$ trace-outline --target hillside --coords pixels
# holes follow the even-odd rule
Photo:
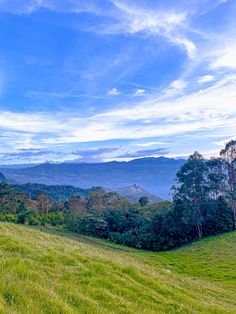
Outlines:
[[[149,314],[156,313],[213,313],[217,314],[230,313],[236,313],[236,302],[235,298],[236,288],[236,236],[235,232],[215,237],[208,238],[177,250],[163,253],[153,253],[135,250],[120,246],[111,245],[107,242],[70,234],[64,234],[59,230],[56,235],[22,226],[5,223],[0,223],[0,248],[1,252],[0,269],[1,274],[0,289],[0,313],[7,313],[145,313]],[[51,233],[56,233],[52,228]]]
[[[49,197],[54,201],[68,201],[71,197],[79,195],[79,196],[84,198],[87,197],[90,192],[93,192],[100,189],[95,187],[87,189],[82,189],[77,187],[71,186],[66,186],[48,185],[32,183],[28,183],[26,184],[12,184],[11,186],[14,190],[28,194],[31,197],[35,198],[38,194],[43,192],[45,194]]]
[[[78,187],[70,186],[52,185],[48,185],[33,183],[28,183],[24,184],[12,184],[11,186],[14,190],[25,193],[34,198],[40,193],[44,193],[54,201],[68,201],[71,197],[79,195],[80,197],[84,198],[88,197],[89,193],[92,192],[97,191],[102,188],[96,187],[89,188],[87,189],[83,189]],[[153,203],[161,201],[159,197],[155,195],[150,193],[137,185],[132,186],[120,188],[106,189],[104,190],[111,191],[118,193],[121,196],[126,198],[132,202],[138,202],[139,198],[143,196],[148,197],[149,202]],[[1,181],[1,173],[0,175],[0,183]]]
[[[106,188],[120,188],[133,185],[135,184],[142,187],[146,190],[157,195],[162,198],[169,198],[170,189],[174,183],[175,176],[180,167],[186,161],[170,158],[161,157],[157,158],[143,158],[134,160],[127,162],[86,163],[65,163],[57,164],[47,163],[32,167],[20,169],[7,169],[1,168],[0,171],[5,175],[6,179],[16,183],[37,183],[49,185],[71,185],[82,188],[89,188],[93,186],[100,186]]]
[[[148,198],[149,202],[149,203],[153,203],[160,202],[162,199],[156,195],[153,194],[147,191],[141,187],[136,185],[132,185],[132,186],[123,187],[119,188],[115,188],[111,189],[114,193],[115,192],[121,196],[127,198],[129,201],[134,202],[138,202],[140,198],[144,196]]]

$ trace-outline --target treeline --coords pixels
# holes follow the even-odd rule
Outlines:
[[[12,184],[11,187],[19,192],[27,193],[30,197],[35,198],[40,194],[44,194],[50,198],[53,201],[59,202],[60,201],[66,201],[75,196],[79,195],[84,198],[88,197],[89,193],[96,191],[100,189],[99,187],[93,187],[88,189],[84,189],[68,185],[49,185],[33,183],[28,183],[24,184]],[[0,179],[1,181],[1,176]]]
[[[132,203],[113,192],[108,193],[102,190],[93,191],[85,198],[74,196],[65,202],[55,202],[42,192],[32,198],[23,193],[14,191],[5,183],[0,184],[0,219],[20,223],[25,223],[33,225],[42,224],[61,225],[71,229],[75,232],[107,239],[117,243],[123,244],[138,248],[153,250],[165,250],[177,247],[201,237],[234,230],[236,221],[236,141],[230,141],[220,153],[220,157],[209,160],[205,160],[202,155],[195,151],[177,173],[175,185],[172,189],[173,199],[172,203],[167,201],[149,205],[147,198],[141,198],[139,203]]]

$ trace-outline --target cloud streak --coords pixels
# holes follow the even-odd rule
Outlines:
[[[128,107],[108,111],[82,119],[77,115],[69,116],[62,113],[53,117],[50,115],[38,113],[34,114],[5,112],[1,112],[0,123],[0,128],[6,132],[22,132],[22,136],[31,138],[39,134],[41,138],[38,142],[43,145],[53,144],[83,142],[100,141],[123,138],[136,139],[141,139],[158,136],[163,136],[167,135],[172,136],[202,130],[208,131],[220,129],[224,133],[230,132],[233,136],[236,131],[236,108],[235,104],[236,94],[236,76],[231,75],[214,85],[204,90],[195,92],[175,99],[161,98],[154,99],[150,98]]]
[[[108,158],[128,157],[133,158],[154,154],[181,155],[190,153],[199,144],[204,152],[215,152],[219,148],[217,144],[236,135],[236,45],[235,36],[236,24],[233,20],[229,25],[223,25],[219,32],[207,28],[201,21],[208,21],[208,13],[213,14],[220,5],[225,6],[229,2],[205,0],[180,2],[176,5],[165,5],[165,1],[151,2],[117,0],[105,1],[103,8],[99,1],[55,0],[14,0],[10,1],[0,0],[0,11],[27,16],[35,12],[40,13],[45,11],[73,14],[73,33],[72,38],[76,38],[80,44],[81,36],[88,33],[95,41],[104,40],[96,44],[90,43],[91,49],[96,51],[114,49],[123,43],[123,49],[110,55],[95,55],[92,60],[88,55],[87,67],[80,62],[76,63],[78,47],[75,45],[74,55],[65,60],[63,54],[63,74],[72,71],[71,80],[65,90],[55,89],[45,91],[34,89],[30,92],[25,92],[24,108],[28,108],[28,103],[36,104],[34,111],[30,111],[3,109],[4,98],[1,99],[0,120],[0,153],[7,152],[9,158],[17,157],[26,158],[42,158],[46,155],[61,161],[64,149],[64,158],[80,158],[80,160],[100,160]],[[121,149],[119,144],[114,147],[107,146],[103,142],[124,141],[128,141]],[[4,73],[0,72],[0,95],[4,88]],[[135,57],[143,43],[147,44],[140,58]],[[80,23],[84,17],[83,13],[89,14],[91,23]],[[56,111],[50,111],[50,105],[56,101],[59,105]],[[181,66],[175,69],[172,62],[174,57]],[[84,83],[85,89],[80,93],[80,82]],[[40,111],[41,103],[46,102],[44,111]],[[95,86],[99,92],[99,95],[92,91]],[[58,72],[53,74],[59,82]],[[151,147],[140,151],[140,147]],[[23,147],[30,151],[22,151]]]
[[[157,149],[141,150],[133,152],[127,152],[124,154],[116,157],[120,159],[133,158],[145,157],[160,156],[166,155],[170,152],[165,148],[155,148]]]

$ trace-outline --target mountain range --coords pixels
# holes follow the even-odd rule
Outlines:
[[[5,177],[0,171],[0,182],[4,182],[5,181]]]
[[[138,202],[140,198],[144,196],[148,198],[149,203],[154,203],[162,201],[162,199],[158,196],[154,194],[147,191],[141,187],[135,184],[134,185],[125,187],[113,188],[109,190],[115,192],[118,194],[123,197],[127,198],[129,201],[134,202]]]
[[[170,190],[173,184],[177,172],[186,160],[162,157],[157,158],[146,158],[136,159],[126,162],[118,162],[116,161],[100,163],[47,163],[25,168],[14,167],[8,168],[6,167],[0,168],[0,170],[9,182],[18,184],[29,183],[37,183],[49,185],[70,185],[82,188],[90,188],[93,186],[98,186],[110,189],[122,188],[137,185],[151,193],[165,199],[170,198]]]

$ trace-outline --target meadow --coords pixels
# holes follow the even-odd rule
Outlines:
[[[82,236],[54,228],[47,229],[33,228],[7,223],[0,223],[0,313],[85,313],[89,314],[132,313],[202,313],[211,314],[236,313],[236,231],[204,239],[175,250],[164,252],[148,252],[129,248],[93,238]]]

